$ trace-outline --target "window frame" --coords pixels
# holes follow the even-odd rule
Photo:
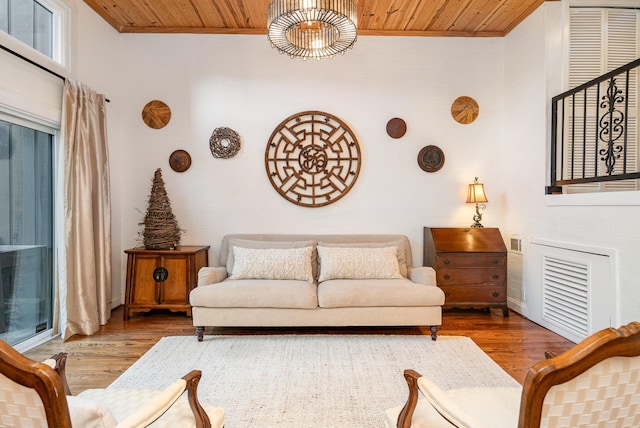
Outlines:
[[[61,191],[60,169],[61,143],[61,124],[33,114],[26,110],[8,108],[8,106],[0,103],[0,120],[8,122],[52,135],[52,181],[53,191],[52,222],[53,226],[52,285],[52,313],[53,321],[50,327],[13,346],[18,352],[25,352],[54,338],[60,336],[60,326],[58,321],[60,314],[59,296],[60,274],[61,252],[64,245],[63,239],[64,225],[61,221],[62,215],[60,211],[63,204],[60,199]]]
[[[40,52],[34,48],[3,31],[0,31],[0,45],[1,45],[59,74],[64,75],[70,73],[71,63],[71,10],[66,4],[59,0],[35,0],[47,9],[52,12],[52,56],[50,57]]]

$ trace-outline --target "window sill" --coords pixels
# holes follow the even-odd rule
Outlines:
[[[545,204],[548,206],[640,206],[640,191],[620,191],[617,192],[583,193],[577,194],[545,195]]]

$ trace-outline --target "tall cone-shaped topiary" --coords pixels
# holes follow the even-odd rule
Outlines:
[[[180,241],[181,230],[177,221],[172,211],[171,204],[166,191],[160,167],[155,171],[149,198],[147,210],[144,220],[140,225],[144,225],[143,237],[143,241],[145,249],[173,249],[179,245]]]

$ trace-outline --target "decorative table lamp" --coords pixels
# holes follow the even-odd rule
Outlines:
[[[470,226],[474,228],[480,228],[484,226],[479,222],[483,219],[479,209],[486,209],[486,205],[484,203],[488,202],[484,189],[483,183],[478,183],[478,177],[475,177],[474,183],[468,185],[468,193],[466,203],[476,203],[476,211],[473,217],[474,223]]]

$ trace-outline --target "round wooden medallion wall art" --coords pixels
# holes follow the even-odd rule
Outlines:
[[[473,98],[466,96],[461,96],[456,99],[453,103],[451,107],[451,114],[454,119],[459,123],[464,124],[468,124],[473,122],[477,117],[479,113],[479,107],[477,102]]]
[[[162,128],[169,123],[171,116],[171,111],[168,105],[161,101],[157,100],[152,100],[143,107],[142,114],[142,118],[145,124],[150,127],[156,129]]]
[[[268,142],[265,153],[265,166],[270,182],[279,194],[289,201],[297,205],[307,207],[319,207],[333,203],[345,195],[353,186],[358,176],[361,162],[359,145],[351,129],[340,119],[330,114],[317,111],[307,111],[292,115],[279,124],[273,132]]]

